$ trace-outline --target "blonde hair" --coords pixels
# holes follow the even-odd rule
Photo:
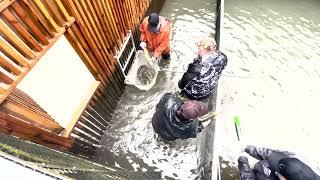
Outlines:
[[[216,43],[215,39],[210,36],[209,36],[207,37],[206,37],[200,40],[197,44],[197,46],[200,48],[201,47],[208,50],[211,50],[216,48]]]

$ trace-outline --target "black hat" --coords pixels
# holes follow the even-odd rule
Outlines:
[[[284,158],[280,160],[278,166],[279,170],[278,172],[287,179],[290,180],[319,180],[320,178],[311,168],[298,159],[296,158]]]
[[[156,32],[158,31],[157,27],[159,22],[159,15],[156,13],[152,13],[149,15],[148,22],[148,30],[151,32]]]

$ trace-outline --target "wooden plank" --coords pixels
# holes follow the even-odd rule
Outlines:
[[[23,119],[37,126],[48,130],[52,132],[61,132],[63,128],[57,123],[53,121],[52,120],[38,114],[25,108],[19,104],[12,102],[14,101],[7,100],[2,103],[1,108],[10,114],[12,114],[18,117],[23,117]]]
[[[12,135],[16,135],[21,138],[30,140],[37,143],[49,146],[55,145],[55,147],[63,147],[67,149],[69,149],[73,147],[74,140],[73,142],[72,140],[58,135],[42,129],[31,124],[27,122],[12,115],[6,114],[5,112],[1,111],[0,112],[0,126],[2,130],[6,130],[7,132],[8,133]]]
[[[82,115],[82,117],[93,124],[94,124],[98,127],[103,130],[106,129],[106,128],[109,124],[110,123],[100,116],[97,116],[96,111],[92,111],[91,108],[90,103],[88,107],[86,110]],[[111,118],[112,116],[110,115],[109,117]],[[97,109],[98,108],[94,109],[97,110]],[[102,111],[100,110],[99,110],[97,111]],[[109,114],[111,114],[110,111]]]
[[[75,126],[76,127],[80,129],[84,132],[88,134],[88,135],[93,137],[98,140],[98,142],[100,141],[103,135],[103,133],[101,134],[99,134],[95,131],[84,124],[82,122],[78,121]]]
[[[128,30],[129,30],[128,26],[127,22],[128,23],[127,19],[126,18],[126,12],[122,11],[124,10],[122,6],[121,5],[120,1],[114,1],[115,3],[115,5],[118,10],[117,10],[119,14],[119,17],[118,17],[120,20],[123,27],[123,31],[124,29],[123,33],[126,34],[127,34]]]
[[[93,0],[91,5],[90,1],[88,1],[88,6],[92,14],[96,24],[98,24],[98,26],[99,30],[102,35],[103,40],[105,43],[108,49],[106,50],[111,51],[112,51],[112,39],[111,39],[109,34],[111,34],[104,30],[105,21],[101,21],[101,12],[99,7],[97,3],[99,2],[94,0]]]
[[[81,34],[81,33],[77,27],[75,23],[72,27],[71,25],[72,32],[77,38],[75,39],[79,40],[79,41],[81,45],[84,49],[86,53],[89,57],[90,58],[89,61],[92,62],[97,69],[100,74],[98,77],[99,79],[100,75],[103,75],[104,77],[104,71],[96,59],[88,45],[87,46],[86,42]],[[101,82],[103,86],[103,87],[107,87],[106,81],[107,82],[110,80],[106,79],[108,80],[103,80]],[[111,95],[108,102],[113,101],[114,97],[113,99]],[[106,91],[106,93],[109,93],[109,91]],[[99,90],[101,87],[100,85]],[[101,76],[100,80],[101,78],[103,79]],[[110,87],[109,84],[108,87]],[[92,49],[95,50],[97,49]]]
[[[98,126],[96,123],[97,121],[92,122],[91,118],[90,120],[86,118],[82,117],[81,117],[78,122],[78,123],[81,122],[85,125],[93,130],[97,133],[102,136],[104,133],[105,127],[103,126]]]
[[[11,4],[16,13],[20,16],[21,20],[25,22],[25,24],[29,29],[35,36],[37,38],[38,38],[41,43],[45,45],[48,45],[49,43],[48,39],[46,38],[44,34],[43,35],[37,26],[29,16],[20,4],[16,2],[15,2]]]
[[[78,29],[76,25],[72,26],[72,30],[75,35],[79,40],[85,51],[88,52],[88,56],[93,59],[95,59],[94,63],[96,63],[95,66],[104,79],[104,80],[100,82],[104,83],[107,78],[107,75],[105,71],[103,71],[101,64],[100,64],[98,59],[103,59],[101,52],[97,49],[99,49],[90,34],[93,30],[89,28],[86,28],[86,25],[80,14],[84,14],[80,6],[77,1],[73,2],[72,0],[71,1],[67,1],[69,8],[69,10],[73,12],[73,14],[77,20],[77,24],[78,22],[79,24],[80,29]],[[93,53],[91,57],[91,49]],[[78,12],[77,8],[78,6],[79,10]],[[84,31],[82,32],[81,34],[80,30]],[[88,47],[86,43],[86,42],[88,42]],[[89,48],[90,45],[93,48]],[[83,37],[82,33],[85,35]]]
[[[0,57],[0,66],[8,70],[15,75],[20,75],[21,73],[21,71],[17,65],[6,58],[5,58],[1,56]]]
[[[5,99],[17,85],[26,75],[31,69],[42,57],[55,43],[64,33],[65,32],[65,28],[64,30],[59,32],[54,39],[52,39],[49,45],[45,47],[45,49],[40,53],[37,56],[31,63],[30,68],[26,68],[18,77],[19,78],[16,78],[14,82],[11,86],[7,88],[6,92],[2,93],[2,95],[0,97],[0,105]]]
[[[4,1],[0,2],[0,13],[2,11],[11,5],[15,0],[2,0]]]
[[[75,127],[72,133],[73,134],[75,134],[80,137],[86,140],[87,141],[88,141],[95,145],[99,145],[100,143],[100,138],[99,140],[87,133],[88,132],[83,131],[77,127]]]
[[[87,111],[92,115],[98,120],[100,121],[98,122],[106,122],[106,127],[112,118],[112,113],[110,112],[109,111],[106,115],[106,111],[104,109],[100,110],[99,110],[96,108],[101,106],[98,106],[90,104],[88,107]]]
[[[69,137],[78,120],[83,112],[87,106],[94,93],[98,87],[100,83],[99,81],[94,81],[96,82],[93,82],[87,94],[82,100],[79,107],[77,109],[74,113],[72,120],[69,122],[62,135],[65,137]]]
[[[33,59],[35,58],[35,55],[23,41],[7,26],[1,18],[0,21],[0,31],[2,35],[6,38],[6,40],[11,42],[15,48],[19,50],[26,58]]]
[[[42,13],[47,20],[49,21],[55,32],[58,32],[62,30],[62,27],[59,27],[50,15],[45,6],[42,4],[41,0],[33,0],[34,2]]]
[[[121,45],[121,38],[120,34],[113,17],[112,14],[112,12],[110,8],[109,1],[102,1],[103,7],[104,7],[103,9],[105,13],[109,23],[109,27],[113,30],[112,31],[116,36],[119,41],[118,41]],[[121,46],[120,44],[119,48]]]
[[[58,9],[58,7],[54,0],[42,0],[43,4],[45,5],[46,9],[52,18],[57,24],[59,26],[64,26],[62,25],[66,22],[62,16],[61,13]]]
[[[2,53],[3,53],[12,60],[19,64],[20,65],[24,67],[30,67],[30,65],[24,57],[11,46],[1,37],[0,38],[0,49]]]
[[[24,3],[29,9],[32,14],[31,14],[32,16],[37,18],[38,20],[42,25],[45,29],[48,34],[49,34],[50,38],[53,38],[55,34],[55,33],[52,29],[52,27],[47,20],[43,15],[39,9],[37,7],[32,0],[31,1],[29,0],[23,0]]]
[[[8,88],[8,85],[3,83],[4,82],[0,82],[0,94],[1,94],[5,93]]]
[[[66,33],[66,37],[70,43],[77,52],[81,58],[82,60],[96,80],[104,81],[105,80],[98,78],[100,77],[94,64],[93,63],[93,59],[90,59],[88,55],[83,48],[79,41],[75,36],[76,35],[72,32],[71,28],[69,28]],[[87,52],[91,54],[91,51]]]
[[[109,42],[108,38],[106,37],[101,25],[97,17],[97,13],[98,11],[94,9],[91,3],[91,1],[86,1],[87,7],[91,13],[92,20],[90,20],[90,16],[89,15],[89,19],[92,23],[94,28],[96,25],[97,27],[97,34],[99,35],[101,34],[102,45],[108,60],[105,60],[107,64],[110,68],[114,70],[115,66],[115,59],[110,54],[110,50],[111,52],[110,46],[107,45],[109,44],[104,42]],[[121,85],[123,82],[120,76],[119,77],[120,71],[120,69],[117,69],[117,73],[113,73],[114,76],[118,86],[119,83],[120,85],[120,91],[122,94],[122,89]]]
[[[35,113],[39,114],[39,115],[51,120],[51,121],[55,121],[52,117],[47,114],[47,112],[46,112],[41,108],[39,108],[34,104],[27,101],[23,100],[17,96],[14,96],[11,92],[9,96],[8,96],[6,100],[13,102],[16,104],[18,104],[24,108],[28,109],[29,110],[34,112]]]
[[[4,82],[5,84],[9,84],[9,85],[13,83],[14,82],[14,78],[10,76],[11,75],[2,68],[0,68],[0,82]]]
[[[113,109],[109,107],[112,105],[108,105],[112,103],[108,102],[104,102],[98,101],[102,98],[98,95],[95,95],[89,105],[95,108],[94,110],[99,112],[100,114],[103,118],[104,119],[109,115],[107,114],[111,114],[113,111]],[[107,123],[103,123],[105,122],[100,120],[99,123],[101,123],[105,126],[107,126]],[[84,117],[86,117],[86,114],[83,114]]]
[[[121,37],[122,43],[124,38],[123,32],[125,31],[123,27],[120,19],[119,16],[117,8],[115,6],[115,2],[112,0],[113,1],[108,1],[110,2],[109,4],[111,8],[110,11],[111,9],[111,13],[109,13],[113,15],[113,20],[114,18],[117,27],[118,27]]]
[[[100,64],[103,71],[99,72],[103,74],[114,84],[110,88],[113,92],[119,95],[122,94],[118,92],[121,92],[120,88],[116,82],[115,84],[115,78],[113,77],[112,68],[106,64],[106,60],[108,59],[105,51],[100,43],[100,41],[96,35],[96,32],[92,26],[88,18],[79,2],[75,0],[76,1],[68,1],[71,9],[73,11],[75,16],[76,16],[77,22],[79,22],[84,31],[85,35],[87,41],[89,41],[89,44],[97,58],[97,62]],[[82,5],[86,5],[84,4],[82,3]]]
[[[64,6],[61,2],[60,0],[55,0],[55,2],[59,8],[60,11],[62,12],[63,16],[67,22],[73,21],[72,20],[69,14],[66,10]]]
[[[12,13],[7,9],[5,9],[2,13],[3,16],[21,36],[25,41],[31,45],[33,49],[39,52],[42,51],[42,47],[39,44],[30,34],[20,23]]]

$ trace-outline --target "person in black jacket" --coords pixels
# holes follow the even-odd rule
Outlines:
[[[197,118],[204,115],[208,113],[208,104],[193,100],[182,101],[174,95],[170,93],[165,93],[159,102],[156,107],[156,111],[152,119],[152,125],[156,133],[165,140],[172,141],[179,139],[195,138],[198,132],[202,132],[201,131],[203,127],[201,123]]]
[[[244,156],[240,156],[238,159],[238,167],[240,171],[240,180],[320,180],[320,178],[310,167],[300,160],[295,157],[293,153],[277,151],[265,148],[258,148],[254,146],[246,146],[245,150],[249,155],[259,160],[255,165],[252,170],[249,165],[248,158]]]
[[[198,57],[194,59],[193,63],[190,63],[187,70],[183,75],[182,79],[179,81],[178,85],[181,90],[181,93],[185,95],[190,99],[195,100],[203,100],[208,98],[215,88],[223,70],[227,64],[228,59],[226,55],[216,50],[216,44],[214,39],[210,37],[203,38],[198,44]]]

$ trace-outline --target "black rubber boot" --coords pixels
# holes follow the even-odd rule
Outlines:
[[[165,53],[167,54],[163,54],[162,56],[164,60],[170,60],[170,53]]]

